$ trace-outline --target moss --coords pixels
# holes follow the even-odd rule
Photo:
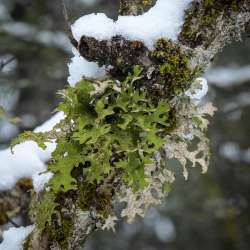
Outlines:
[[[233,11],[238,11],[242,6],[243,0],[203,0],[200,2],[194,2],[192,6],[186,12],[186,16],[182,31],[180,35],[179,40],[183,43],[193,48],[202,45],[208,47],[214,39],[217,34],[214,32],[218,19],[220,15],[227,16],[230,20],[230,13]]]
[[[25,240],[22,246],[22,248],[23,250],[27,250],[31,249],[31,242],[33,237],[33,233],[29,234],[28,236]]]
[[[84,211],[90,211],[93,207],[95,208],[97,213],[102,215],[106,218],[110,213],[111,210],[112,212],[112,207],[110,203],[112,199],[110,190],[100,191],[98,193],[98,186],[94,184],[86,183],[81,183],[79,187],[78,206]]]
[[[148,6],[152,5],[152,0],[142,0],[143,7],[144,6]]]
[[[156,65],[158,65],[158,72],[160,76],[158,83],[163,87],[161,95],[173,97],[174,95],[179,94],[186,90],[190,85],[192,81],[198,72],[195,70],[190,70],[189,63],[191,56],[183,52],[179,46],[171,42],[164,39],[159,39],[156,44],[155,50],[151,54],[152,59],[154,60]]]
[[[60,244],[61,248],[67,250],[68,248],[68,240],[71,236],[72,231],[73,223],[71,219],[67,219],[63,218],[61,224],[56,227],[52,229],[51,227],[50,230],[53,230],[51,235],[52,235],[55,240]]]

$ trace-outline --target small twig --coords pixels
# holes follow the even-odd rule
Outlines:
[[[10,216],[7,216],[9,223],[10,223],[15,227],[19,227],[21,226],[16,223],[10,218],[8,217]]]
[[[62,8],[63,15],[66,23],[67,25],[67,30],[68,36],[73,46],[76,48],[78,47],[78,43],[76,39],[73,36],[71,28],[71,25],[68,14],[65,2],[64,0],[61,0]]]
[[[0,62],[0,71],[2,71],[4,67],[8,65],[10,63],[15,60],[15,59],[14,55],[12,58],[11,56],[8,60]]]

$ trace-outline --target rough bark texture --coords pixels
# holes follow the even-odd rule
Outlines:
[[[145,47],[143,43],[139,41],[129,41],[120,36],[113,37],[110,41],[97,41],[95,38],[83,36],[79,44],[78,48],[80,52],[87,60],[97,62],[99,66],[110,65],[114,66],[114,68],[119,70],[125,73],[130,69],[131,69],[131,65],[135,65],[137,64],[146,67],[153,65],[149,57],[149,50]]]
[[[31,180],[27,179],[21,179],[17,184],[12,190],[3,192],[0,192],[0,225],[3,225],[9,222],[10,222],[15,225],[13,226],[18,226],[11,220],[14,218],[20,216],[28,218],[28,209],[29,203],[31,196],[29,192],[26,192],[32,188]]]
[[[183,49],[189,53],[194,52],[192,65],[193,67],[201,64],[205,66],[213,59],[214,55],[233,39],[240,40],[241,34],[246,28],[250,18],[249,16],[250,2],[249,0],[243,0],[237,1],[233,0],[215,1],[202,0],[200,1],[194,1],[191,6],[186,12],[185,22],[181,34],[180,33],[178,44],[183,47]],[[135,42],[127,41],[121,37],[116,37],[109,41],[98,41],[93,38],[83,37],[78,45],[82,56],[101,65],[111,65],[115,67],[120,66],[120,61],[126,64],[137,63],[141,65],[142,59],[148,62],[147,58],[149,59],[149,53],[147,49],[143,48],[132,61],[126,58],[128,54],[130,59],[135,51],[135,46],[139,45],[141,49],[144,45],[139,42],[133,41]],[[142,1],[122,1],[122,6],[129,6],[134,9],[134,6],[142,6]],[[127,14],[131,12],[124,12]],[[87,49],[80,49],[87,47]]]
[[[95,38],[83,36],[78,44],[78,48],[81,55],[91,61],[95,61],[101,66],[114,66],[110,72],[111,76],[123,80],[133,65],[140,65],[144,70],[144,79],[150,80],[150,85],[146,85],[145,89],[157,95],[165,96],[169,98],[188,88],[193,79],[201,73],[219,51],[229,42],[234,39],[240,39],[240,34],[245,28],[250,19],[250,0],[201,0],[199,1],[195,0],[186,13],[185,22],[177,44],[172,42],[161,39],[157,42],[153,51],[149,51],[142,42],[136,41],[128,41],[122,37],[115,37],[108,41],[97,41]],[[72,195],[61,197],[60,207],[58,210],[58,216],[52,226],[57,232],[68,219],[70,222],[70,227],[67,236],[64,231],[61,235],[54,235],[51,231],[45,230],[41,231],[37,230],[31,234],[24,244],[24,249],[34,250],[57,249],[79,249],[82,242],[87,238],[90,233],[98,228],[102,223],[100,218],[95,218],[96,204],[90,204],[90,211],[85,213],[80,211],[77,204],[77,191]],[[120,13],[123,15],[136,15],[142,12],[145,6],[151,6],[151,1],[136,0],[121,0],[121,6]],[[164,87],[160,83],[165,82]],[[59,220],[60,224],[56,225]],[[167,63],[168,67],[164,67]]]
[[[179,37],[179,42],[193,51],[195,55],[193,59],[195,64],[202,64],[205,66],[213,60],[213,57],[227,44],[233,40],[241,40],[241,33],[248,27],[250,18],[250,0],[222,0],[218,1],[210,0],[203,0],[201,1],[194,1],[191,6],[186,12],[185,22],[181,33]]]
[[[151,6],[152,6],[155,1],[151,0],[121,0],[120,3],[120,15],[137,15],[142,14],[145,10]]]

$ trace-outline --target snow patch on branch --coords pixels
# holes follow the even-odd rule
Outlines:
[[[14,187],[17,181],[22,178],[31,178],[39,173],[46,171],[47,167],[45,163],[50,159],[51,153],[55,150],[56,144],[54,143],[46,143],[47,147],[46,150],[42,150],[35,142],[31,141],[27,141],[16,146],[13,150],[14,154],[13,155],[10,148],[0,151],[0,157],[1,161],[0,170],[0,191],[8,190]],[[64,114],[61,112],[55,115],[43,124],[34,130],[36,132],[45,132],[51,130],[60,120],[64,118]]]
[[[104,66],[100,68],[97,64],[93,62],[89,62],[81,56],[77,50],[73,49],[73,56],[70,63],[68,64],[69,72],[68,82],[71,86],[75,86],[76,83],[80,81],[83,77],[92,78],[102,78],[106,73]]]
[[[198,104],[202,99],[202,98],[206,96],[208,91],[208,83],[206,79],[200,77],[195,80],[191,88],[184,93],[191,98],[194,102]]]
[[[45,172],[47,173],[36,173],[32,176],[33,182],[33,187],[35,191],[36,192],[38,193],[43,191],[45,186],[50,180],[53,176],[54,174],[50,172]]]
[[[99,40],[108,40],[115,36],[119,35],[129,40],[138,40],[143,42],[150,49],[152,49],[157,39],[161,38],[170,39],[174,41],[177,39],[184,21],[184,12],[188,5],[193,0],[158,0],[155,6],[153,7],[147,12],[142,15],[136,16],[119,16],[117,22],[109,18],[103,13],[92,14],[86,15],[78,19],[72,26],[73,35],[78,42],[83,35],[93,37]]]
[[[34,227],[32,224],[31,226],[15,228],[11,228],[4,232],[3,235],[3,241],[0,245],[0,250],[21,250],[22,248],[22,244],[23,242],[34,229]]]

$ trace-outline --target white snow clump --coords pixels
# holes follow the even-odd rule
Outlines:
[[[13,155],[10,148],[8,148],[0,151],[0,158],[1,162],[0,169],[0,191],[8,190],[14,187],[17,181],[22,178],[31,178],[39,173],[46,171],[47,167],[45,163],[50,159],[52,153],[56,147],[56,143],[46,143],[47,147],[44,151],[33,141],[28,141],[20,144],[13,148],[14,153]],[[34,132],[45,132],[51,130],[60,120],[64,118],[64,114],[61,112],[59,112],[43,124],[35,129]],[[36,189],[39,190],[39,188]]]
[[[143,42],[150,49],[152,49],[157,39],[161,38],[170,39],[174,41],[177,39],[184,21],[184,12],[188,5],[193,0],[158,0],[154,7],[153,7],[147,12],[138,16],[119,16],[117,22],[109,18],[103,13],[92,14],[86,15],[78,19],[72,26],[73,35],[78,42],[83,35],[96,38],[98,40],[108,40],[115,36],[119,35],[129,40],[138,40]]]
[[[21,250],[22,248],[22,244],[26,237],[33,231],[34,227],[32,224],[31,226],[15,228],[16,227],[13,227],[7,230],[3,233],[3,241],[0,245],[0,250]]]

